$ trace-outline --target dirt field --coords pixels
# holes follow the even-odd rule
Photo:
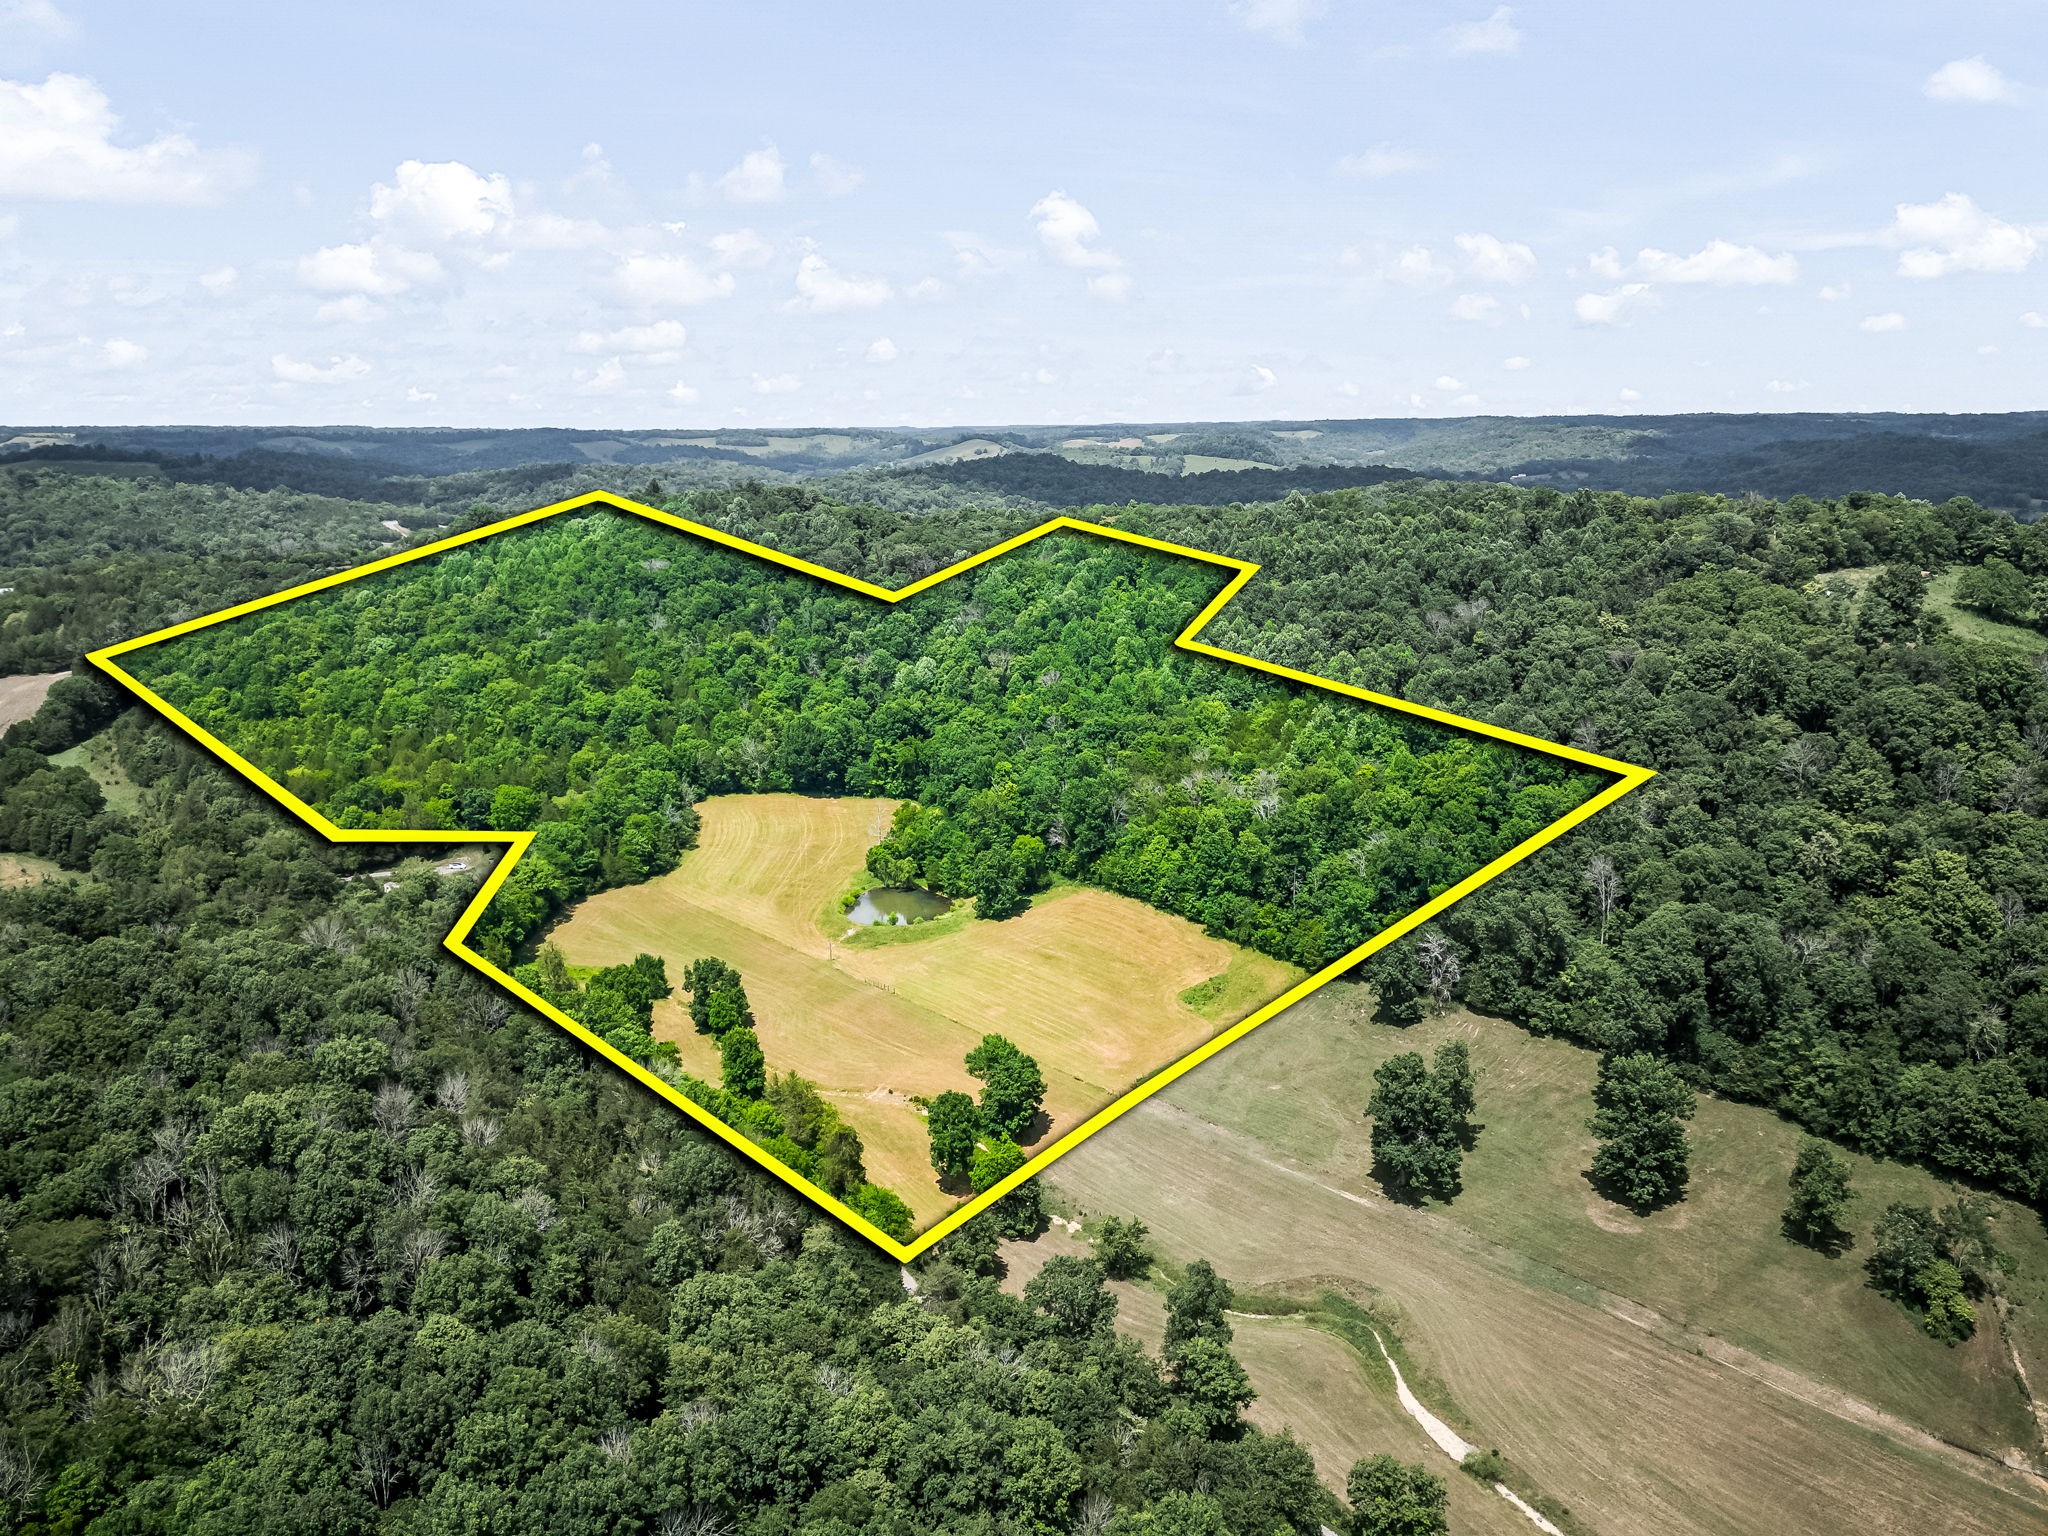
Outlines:
[[[714,798],[704,803],[702,842],[673,874],[646,885],[603,893],[584,903],[550,935],[572,965],[609,965],[644,951],[664,958],[674,979],[692,959],[714,954],[742,972],[771,1069],[799,1071],[825,1088],[864,1139],[870,1176],[900,1193],[923,1224],[953,1205],[930,1171],[922,1120],[907,1099],[956,1088],[975,1091],[962,1060],[985,1032],[1004,1033],[1038,1061],[1047,1080],[1046,1116],[1036,1145],[1062,1134],[1149,1072],[1169,1063],[1292,982],[1295,972],[1202,934],[1194,925],[1108,893],[1078,888],[1053,891],[1022,916],[1002,923],[946,923],[849,942],[835,935],[834,900],[860,878],[867,849],[885,832],[894,802],[769,795]],[[687,1069],[716,1080],[719,1063],[710,1040],[691,1029],[679,997],[657,1007],[656,1034],[677,1043]],[[1203,1013],[1180,1002],[1180,992],[1231,969],[1233,1011]],[[1245,982],[1248,967],[1264,970],[1263,988]]]
[[[1140,1215],[1170,1258],[1208,1257],[1239,1284],[1302,1293],[1343,1289],[1397,1320],[1426,1403],[1479,1443],[1497,1446],[1602,1536],[1630,1533],[2012,1533],[2048,1528],[2048,1486],[1993,1459],[2028,1442],[2027,1415],[1991,1320],[1972,1345],[1949,1352],[1860,1285],[1869,1222],[1887,1199],[1945,1197],[1925,1175],[1857,1160],[1859,1248],[1833,1262],[1791,1247],[1774,1230],[1796,1132],[1762,1111],[1703,1100],[1695,1131],[1695,1198],[1644,1223],[1603,1205],[1582,1182],[1590,1054],[1489,1021],[1445,1018],[1402,1035],[1365,1022],[1343,991],[1309,999],[1068,1156],[1050,1179],[1082,1211]],[[1429,1048],[1455,1029],[1473,1042],[1484,1131],[1466,1166],[1466,1194],[1448,1208],[1417,1211],[1386,1203],[1368,1179],[1363,1109],[1374,1064],[1399,1048]],[[2008,1211],[1999,1235],[2022,1253],[2021,1314],[2038,1268],[2040,1240]]]
[[[36,714],[45,696],[54,684],[69,674],[64,671],[50,674],[28,674],[0,677],[0,732],[19,721],[28,719]]]

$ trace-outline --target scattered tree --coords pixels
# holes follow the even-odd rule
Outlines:
[[[1352,1467],[1346,1480],[1346,1497],[1351,1506],[1351,1536],[1444,1536],[1448,1529],[1448,1486],[1445,1480],[1416,1465],[1403,1463],[1393,1456],[1381,1454],[1359,1460]]]
[[[729,1092],[745,1099],[760,1099],[766,1090],[766,1063],[757,1036],[751,1028],[740,1026],[728,1029],[718,1037],[723,1087]]]
[[[1823,1141],[1809,1137],[1802,1140],[1788,1182],[1792,1195],[1783,1216],[1783,1229],[1795,1241],[1831,1255],[1840,1252],[1849,1237],[1841,1222],[1852,1196],[1848,1163]]]
[[[979,1106],[985,1126],[993,1134],[1019,1139],[1027,1133],[1038,1113],[1047,1087],[1036,1061],[1000,1034],[987,1034],[965,1058],[966,1071],[984,1084]]]
[[[1605,1194],[1641,1213],[1682,1199],[1689,1179],[1689,1142],[1684,1124],[1695,1113],[1695,1094],[1670,1064],[1645,1053],[1603,1057],[1594,1088],[1595,1112],[1587,1124],[1599,1143],[1591,1171],[1593,1181]]]
[[[1148,1242],[1148,1228],[1140,1219],[1110,1216],[1103,1219],[1093,1239],[1094,1256],[1110,1279],[1132,1279],[1144,1275],[1154,1258]]]
[[[969,1172],[981,1129],[981,1118],[972,1097],[958,1090],[947,1090],[932,1100],[927,1113],[931,1163],[942,1179],[965,1177]]]

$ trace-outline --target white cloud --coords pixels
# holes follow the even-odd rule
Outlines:
[[[1531,366],[1531,358],[1517,355],[1504,359],[1501,365],[1504,369],[1515,371],[1525,370]]]
[[[1238,393],[1263,393],[1272,389],[1278,384],[1277,376],[1274,370],[1264,365],[1252,364],[1248,375]]]
[[[1796,392],[1809,387],[1806,380],[1791,381],[1780,379],[1773,379],[1766,382],[1764,387],[1768,392],[1781,394]]]
[[[1512,284],[1520,282],[1536,268],[1536,258],[1527,244],[1504,242],[1488,233],[1456,235],[1455,243],[1466,256],[1469,272],[1482,280]]]
[[[149,351],[147,347],[124,338],[111,338],[101,346],[101,357],[110,367],[127,368],[137,366],[149,358]]]
[[[795,374],[788,372],[768,377],[757,373],[753,377],[753,388],[758,394],[773,394],[791,393],[801,388],[801,379]]]
[[[410,235],[432,241],[481,238],[510,226],[514,213],[511,185],[503,174],[484,175],[457,161],[430,163],[409,159],[396,167],[393,184],[374,184],[370,196],[370,217]]]
[[[1574,304],[1574,315],[1581,323],[1613,325],[1625,323],[1633,313],[1655,303],[1649,284],[1639,282],[1626,284],[1610,292],[1581,294]]]
[[[1417,154],[1385,144],[1378,144],[1361,154],[1343,156],[1338,163],[1338,169],[1344,174],[1373,179],[1389,177],[1426,169],[1427,162]]]
[[[1965,271],[2013,273],[2025,269],[2037,254],[2039,243],[2033,231],[1989,215],[1964,194],[1949,193],[1936,202],[1918,205],[1898,204],[1894,223],[1882,237],[1885,243],[1903,246],[1897,269],[1900,275],[1915,278],[1932,278]]]
[[[233,290],[238,283],[239,275],[235,267],[227,265],[209,271],[201,275],[198,279],[200,286],[209,292],[218,295],[223,295]]]
[[[890,338],[884,336],[874,341],[866,350],[865,359],[872,363],[887,363],[896,360],[900,355],[900,350]]]
[[[1640,391],[1631,387],[1624,387],[1618,393],[1617,398],[1624,403],[1632,403],[1641,400],[1642,396]]]
[[[620,358],[615,356],[608,359],[586,377],[578,370],[578,392],[587,395],[605,395],[617,393],[626,383],[625,372]]]
[[[997,246],[982,235],[969,231],[944,231],[940,236],[953,252],[957,270],[962,277],[975,277],[993,274],[1014,268],[1023,258],[1023,253]]]
[[[2023,313],[2020,319],[2021,325],[2028,328],[2048,328],[2048,317],[2038,312],[2030,312]]]
[[[1444,391],[1458,391],[1464,388],[1463,382],[1454,376],[1442,375],[1435,380],[1434,385],[1436,389]]]
[[[1262,33],[1291,46],[1300,46],[1304,41],[1304,24],[1324,14],[1324,0],[1231,0],[1228,10],[1246,30]]]
[[[1448,269],[1438,262],[1431,251],[1425,247],[1419,245],[1410,247],[1379,268],[1379,275],[1383,278],[1415,286],[1427,286],[1447,281],[1450,276]]]
[[[358,324],[370,323],[383,318],[386,311],[362,294],[356,293],[325,302],[316,308],[314,316],[316,322],[325,323],[340,322]]]
[[[710,248],[719,261],[727,266],[756,267],[766,264],[773,256],[773,245],[750,228],[744,228],[713,236],[709,242]]]
[[[1867,316],[1859,322],[1860,329],[1869,333],[1885,333],[1902,331],[1907,328],[1907,321],[1905,316],[1897,311]]]
[[[747,154],[732,168],[717,180],[716,187],[730,201],[749,203],[765,203],[781,201],[786,196],[784,163],[778,150],[771,145]]]
[[[323,248],[298,260],[299,281],[316,291],[387,296],[404,292],[417,284],[434,281],[442,275],[441,265],[432,254],[389,245],[358,243]]]
[[[1347,398],[1356,398],[1361,392],[1355,382],[1345,381],[1336,386],[1336,393]]]
[[[271,360],[273,374],[280,382],[309,384],[339,382],[363,377],[372,371],[371,365],[355,355],[333,357],[325,369],[312,363],[294,360],[285,354],[274,354]]]
[[[890,284],[880,277],[855,277],[838,272],[821,256],[814,252],[802,257],[795,279],[797,297],[784,306],[790,310],[824,313],[853,309],[873,308],[887,301],[893,295]]]
[[[849,195],[861,185],[865,174],[857,168],[846,164],[827,154],[821,152],[811,154],[809,164],[820,189],[827,197],[840,197]]]
[[[1851,285],[1845,283],[1825,285],[1819,290],[1819,297],[1825,302],[1834,302],[1850,297],[1852,292]]]
[[[1663,282],[1723,286],[1781,284],[1796,281],[1799,270],[1797,259],[1789,254],[1771,255],[1755,247],[1738,245],[1723,239],[1714,239],[1694,254],[1682,256],[1648,247],[1639,252],[1634,271],[1642,277]]]
[[[729,272],[708,273],[687,255],[661,255],[635,254],[620,261],[614,276],[624,294],[638,302],[654,306],[695,305],[731,295],[735,282]]]
[[[1980,56],[1970,56],[1948,62],[1932,73],[1923,85],[1925,96],[1938,101],[1986,104],[2009,102],[2015,99],[2015,88],[2003,73]]]
[[[432,403],[438,400],[438,394],[432,391],[422,390],[415,386],[408,386],[405,397],[407,403]]]
[[[1097,244],[1101,233],[1097,219],[1087,208],[1061,190],[1053,190],[1032,207],[1030,214],[1043,247],[1055,262],[1071,268],[1095,271],[1102,274],[1088,283],[1090,291],[1100,297],[1120,300],[1129,294],[1129,279],[1122,274],[1123,261],[1112,251]]]
[[[1458,296],[1449,307],[1449,314],[1453,318],[1465,321],[1486,321],[1495,317],[1500,307],[1498,300],[1488,295],[1468,293]]]
[[[113,143],[119,120],[103,90],[89,78],[54,72],[41,85],[0,80],[0,195],[54,200],[173,204],[212,204],[255,179],[255,158],[241,151],[203,150],[182,133],[164,133],[136,147]]]
[[[687,338],[687,328],[679,321],[667,320],[644,325],[628,326],[608,332],[581,331],[574,342],[574,350],[589,353],[635,354],[657,361],[671,360],[683,351]]]
[[[75,31],[74,23],[49,0],[0,0],[0,32],[15,34],[42,41],[55,41],[69,36]]]
[[[1593,253],[1588,259],[1588,271],[1591,276],[1604,280],[1619,280],[1626,269],[1616,248],[1610,246]]]
[[[685,382],[679,380],[666,392],[669,398],[682,405],[695,404],[699,398],[699,391]]]
[[[1449,50],[1455,54],[1512,54],[1519,50],[1522,34],[1512,21],[1512,8],[1500,5],[1485,19],[1455,27],[1449,33]]]

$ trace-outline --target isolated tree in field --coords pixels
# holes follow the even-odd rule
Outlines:
[[[1388,1059],[1374,1073],[1375,1089],[1366,1111],[1372,1122],[1371,1140],[1375,1173],[1392,1198],[1413,1201],[1427,1196],[1449,1201],[1459,1192],[1465,1121],[1453,1112],[1448,1083],[1431,1072],[1420,1053],[1405,1052]]]
[[[1351,1506],[1351,1536],[1444,1536],[1448,1529],[1448,1487],[1445,1480],[1416,1465],[1403,1463],[1393,1456],[1381,1454],[1359,1460],[1352,1466],[1346,1481],[1346,1497]]]
[[[690,995],[689,1011],[694,1027],[701,1033],[721,1034],[732,1028],[753,1028],[754,1020],[739,973],[714,956],[692,961],[685,971],[684,986]]]
[[[989,1033],[965,1058],[966,1071],[984,1084],[979,1107],[989,1132],[1014,1139],[1023,1138],[1038,1113],[1047,1087],[1036,1061],[1004,1037]]]
[[[1810,1137],[1802,1140],[1788,1183],[1792,1194],[1783,1216],[1783,1229],[1793,1240],[1831,1255],[1840,1251],[1848,1235],[1840,1223],[1852,1196],[1848,1163],[1823,1141]]]
[[[927,1125],[932,1167],[944,1178],[965,1176],[969,1172],[981,1129],[981,1117],[972,1098],[963,1092],[950,1090],[937,1095],[929,1105]]]
[[[1978,1196],[1963,1196],[1938,1214],[1928,1207],[1897,1203],[1889,1205],[1875,1226],[1872,1255],[1865,1263],[1872,1287],[1920,1314],[1923,1328],[1931,1336],[1955,1345],[1974,1334],[1977,1313],[1969,1297],[1987,1292],[1997,1268],[2005,1261],[1990,1237],[1987,1204]]]
[[[1866,645],[1876,645],[1910,639],[1915,630],[1924,601],[1926,583],[1917,566],[1899,563],[1887,566],[1871,584],[1857,607],[1853,631],[1857,642]]]
[[[1981,565],[1964,570],[1958,578],[1954,593],[1956,603],[1982,610],[1993,617],[2009,623],[2022,622],[2033,601],[2028,577],[2012,563],[1997,556],[1990,556]]]
[[[1640,1212],[1654,1209],[1683,1198],[1689,1177],[1689,1143],[1684,1123],[1695,1113],[1695,1094],[1671,1065],[1646,1053],[1603,1057],[1594,1089],[1595,1111],[1587,1126],[1599,1141],[1591,1171],[1595,1184],[1612,1198]]]
[[[568,973],[564,955],[554,943],[545,943],[540,946],[536,958],[541,980],[540,990],[552,1001],[559,1002],[575,990],[575,985]]]
[[[1432,1059],[1432,1077],[1442,1095],[1445,1107],[1452,1120],[1452,1131],[1464,1146],[1470,1146],[1471,1118],[1476,1111],[1476,1077],[1471,1063],[1469,1047],[1464,1040],[1451,1040],[1439,1048]]]
[[[1187,1339],[1207,1337],[1226,1343],[1232,1338],[1232,1331],[1225,1315],[1234,1301],[1232,1289],[1207,1260],[1195,1260],[1189,1264],[1179,1280],[1168,1288],[1164,1347],[1170,1349]]]
[[[761,1099],[766,1089],[766,1071],[765,1058],[753,1029],[740,1026],[728,1030],[718,1038],[723,1086],[727,1091],[751,1100]]]
[[[1094,1257],[1111,1279],[1133,1279],[1145,1273],[1152,1261],[1146,1225],[1138,1218],[1104,1217],[1093,1243]]]

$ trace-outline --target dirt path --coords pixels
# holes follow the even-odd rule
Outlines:
[[[38,710],[51,687],[69,674],[61,671],[50,674],[24,674],[0,678],[0,733],[16,722],[31,718]]]
[[[1330,1292],[1366,1302],[1400,1324],[1434,1379],[1414,1382],[1468,1438],[1479,1431],[1602,1536],[1745,1536],[1773,1528],[1839,1536],[1917,1536],[1930,1529],[1998,1536],[2043,1526],[2048,1490],[2039,1479],[1950,1444],[1855,1399],[1691,1331],[1647,1309],[1540,1266],[1443,1218],[1330,1185],[1255,1140],[1153,1099],[1068,1156],[1052,1176],[1060,1192],[1083,1210],[1142,1217],[1167,1253],[1205,1256],[1242,1285],[1292,1294]],[[1484,1502],[1527,1531],[1521,1516],[1489,1497]],[[1390,1402],[1387,1410],[1412,1432],[1416,1422]]]
[[[1944,1440],[1883,1409],[1712,1334],[1696,1330],[1634,1300],[1601,1289],[1556,1271],[1561,1294],[1590,1293],[1603,1312],[1689,1353],[1707,1358],[1803,1403],[1920,1451],[1934,1454],[1976,1475],[1996,1477],[1999,1472],[2019,1475],[2041,1492],[2048,1493],[2048,1482],[2025,1467],[2016,1467]],[[1238,1154],[1353,1204],[1395,1209],[1392,1202],[1332,1186],[1288,1160],[1269,1153],[1248,1137],[1163,1100],[1151,1106],[1207,1134],[1233,1143]],[[1550,1267],[1478,1235],[1437,1213],[1401,1208],[1406,1216],[1432,1225],[1442,1240],[1517,1278]]]

